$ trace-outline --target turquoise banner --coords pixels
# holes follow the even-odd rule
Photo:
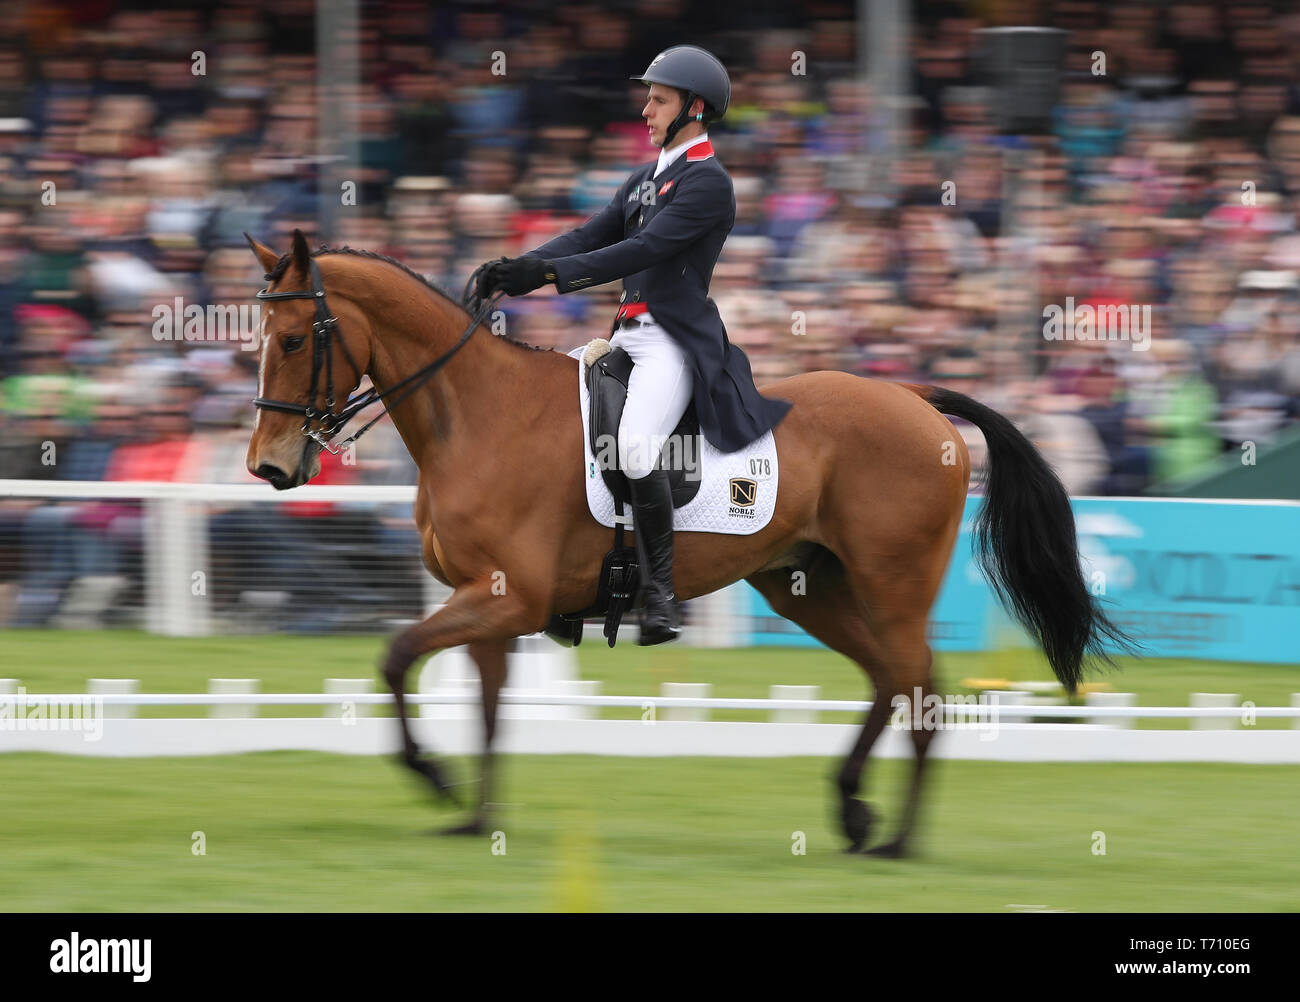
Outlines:
[[[1085,579],[1116,622],[1144,645],[1148,656],[1300,664],[1300,503],[1119,499],[1077,499],[1073,503]],[[1006,618],[972,559],[970,528],[981,497],[970,497],[966,507],[963,528],[931,621],[931,643],[936,651],[977,651],[990,649]],[[746,586],[753,617],[752,644],[821,645],[793,624],[776,617],[758,593]]]

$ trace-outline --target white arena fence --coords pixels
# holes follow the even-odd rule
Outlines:
[[[130,626],[172,636],[270,632],[307,633],[390,633],[399,625],[425,618],[449,593],[423,566],[412,514],[415,486],[306,486],[280,493],[263,484],[0,480],[0,626],[92,628]],[[734,646],[747,642],[748,623],[738,585],[688,603],[687,645]],[[596,629],[583,642],[604,642]]]
[[[385,632],[431,613],[448,593],[422,568],[411,512],[416,490],[410,486],[309,486],[281,493],[260,485],[37,481],[0,481],[0,561],[0,626],[140,626],[160,634],[195,636],[236,632]],[[371,713],[392,700],[368,679],[327,680],[325,693],[261,693],[258,679],[212,679],[208,694],[142,694],[131,680],[93,680],[87,694],[27,695],[18,679],[0,679],[0,750],[117,756],[207,755],[285,749],[357,754],[397,753],[395,721]],[[819,721],[820,713],[865,713],[867,702],[820,700],[816,686],[774,686],[770,699],[716,699],[707,684],[666,683],[659,697],[601,695],[599,682],[578,679],[576,655],[539,635],[522,639],[511,656],[510,688],[503,692],[501,750],[507,753],[722,756],[842,756],[857,738],[858,723]],[[936,726],[948,732],[934,747],[942,757],[1020,761],[1204,761],[1300,764],[1300,693],[1289,707],[1243,707],[1232,694],[1194,694],[1189,707],[1137,707],[1132,693],[1089,693],[1086,706],[1070,706],[1033,683],[1017,683],[1023,690],[984,694],[984,706],[948,705]],[[444,753],[473,754],[481,742],[476,671],[462,648],[431,658],[420,676],[415,727],[424,743]],[[684,643],[710,647],[746,645],[752,636],[741,585],[689,602]],[[890,727],[874,750],[887,758],[912,755],[907,730]],[[166,719],[136,709],[207,705],[210,716]],[[14,553],[14,529],[40,535],[17,542],[42,546],[38,562]],[[1184,718],[1190,728],[1139,729],[1137,718]],[[259,716],[260,707],[322,707],[308,716]],[[80,727],[57,707],[82,708],[96,731]],[[766,720],[714,720],[713,713],[756,712]],[[1257,726],[1274,718],[1290,718],[1292,727]],[[632,719],[599,719],[602,708]],[[604,642],[595,629],[585,642]]]
[[[371,715],[374,707],[391,707],[391,695],[373,692],[369,679],[327,679],[324,693],[260,693],[257,679],[211,679],[208,693],[140,694],[133,680],[91,680],[86,694],[26,694],[13,679],[0,681],[0,751],[38,751],[97,756],[193,756],[294,749],[346,754],[395,754],[400,748],[395,720]],[[1091,693],[1082,707],[1024,691],[984,692],[976,702],[948,702],[923,718],[918,707],[898,707],[876,750],[885,757],[909,757],[911,722],[948,732],[934,747],[939,757],[1003,761],[1064,761],[1300,763],[1300,693],[1292,694],[1290,707],[1252,707],[1233,694],[1199,693],[1188,707],[1139,707],[1131,693]],[[540,677],[535,663],[525,680],[537,688],[504,690],[499,748],[505,753],[662,756],[833,757],[845,754],[857,736],[858,723],[819,723],[820,713],[866,713],[870,702],[819,699],[817,686],[774,686],[768,699],[712,698],[707,683],[665,683],[658,697],[600,695],[600,682]],[[468,687],[461,655],[451,651],[430,660],[410,701],[421,709],[413,724],[420,741],[447,754],[473,754],[482,741],[476,691]],[[140,707],[208,707],[208,717],[171,719],[135,716]],[[262,707],[321,707],[321,716],[259,717]],[[1140,718],[1189,719],[1190,729],[1135,729]],[[766,720],[711,720],[719,711],[758,711]],[[604,707],[632,713],[632,719],[597,719]],[[1261,728],[1258,722],[1288,718],[1290,728]]]

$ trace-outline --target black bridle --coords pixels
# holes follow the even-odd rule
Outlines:
[[[315,316],[312,326],[312,371],[309,402],[305,405],[259,397],[253,400],[254,407],[304,416],[302,434],[335,456],[359,438],[384,415],[413,392],[452,358],[501,298],[501,293],[484,301],[475,296],[472,301],[476,309],[469,325],[454,345],[431,363],[385,390],[380,390],[373,386],[362,394],[348,399],[336,414],[331,345],[339,319],[330,311],[317,262],[313,258],[309,262],[312,289],[284,292],[269,292],[269,286],[255,295],[259,301],[310,299],[315,303]],[[331,440],[351,418],[364,408],[381,401],[385,410],[337,446]],[[362,373],[348,349],[345,341],[340,337],[338,343],[360,382]],[[324,373],[324,409],[315,407],[323,369]],[[392,401],[384,399],[404,386],[407,391]],[[320,426],[313,430],[313,422]]]

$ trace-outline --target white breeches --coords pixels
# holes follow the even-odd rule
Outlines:
[[[653,471],[665,443],[675,428],[692,399],[693,375],[690,362],[670,334],[654,322],[621,327],[611,339],[612,345],[625,349],[634,362],[618,435],[619,460],[626,477],[636,480],[642,479]]]

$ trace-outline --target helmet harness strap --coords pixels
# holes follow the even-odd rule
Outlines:
[[[664,149],[671,145],[676,134],[691,120],[698,121],[703,121],[703,112],[691,117],[690,110],[698,96],[695,92],[687,90],[682,109],[666,129],[665,134]]]

